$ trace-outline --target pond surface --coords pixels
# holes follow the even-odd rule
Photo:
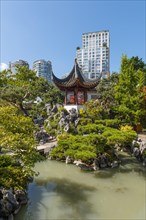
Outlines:
[[[101,170],[94,172],[84,172],[74,165],[67,165],[61,162],[47,160],[36,164],[35,169],[41,174],[35,178],[33,183],[29,184],[28,193],[29,201],[27,205],[23,207],[15,217],[15,220],[74,220],[78,219],[87,220],[105,219],[114,220],[146,220],[146,169],[133,158],[128,157],[125,161],[123,157],[122,165],[118,168]]]

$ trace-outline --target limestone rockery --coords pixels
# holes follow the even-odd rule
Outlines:
[[[0,190],[0,220],[13,220],[13,215],[17,214],[21,207],[23,205],[27,203],[27,195],[25,191],[23,190],[11,190],[5,189],[1,187]]]

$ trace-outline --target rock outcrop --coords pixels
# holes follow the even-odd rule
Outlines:
[[[25,191],[21,190],[19,190],[13,191],[9,189],[9,190],[2,188],[0,188],[0,220],[11,219],[13,219],[13,214],[17,214],[17,213],[21,207],[21,205],[23,205],[27,203],[27,196]]]
[[[135,142],[135,139],[132,143],[132,148],[131,146],[132,155],[136,157],[138,160],[142,162],[143,166],[146,166],[146,142],[145,140],[143,141],[140,139],[136,140]]]

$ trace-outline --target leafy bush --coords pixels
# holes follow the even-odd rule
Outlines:
[[[59,158],[60,159],[65,159],[64,150],[63,148],[62,150],[62,148],[58,146],[58,147],[55,148],[51,151],[50,156],[55,159]]]
[[[129,125],[124,125],[126,126],[121,126],[120,129],[122,131],[132,131],[133,129],[133,127]]]
[[[98,132],[98,128],[97,125],[93,124],[87,124],[89,125],[81,126],[79,125],[77,128],[77,129],[80,135],[81,134],[89,134],[94,132],[97,133]]]
[[[78,125],[85,125],[93,123],[91,122],[93,121],[89,118],[80,118]]]
[[[12,157],[13,156],[5,155],[0,155],[0,167],[4,167],[13,166],[17,163],[16,162],[15,163]]]
[[[74,124],[73,123],[69,125],[69,129],[68,132],[72,134],[77,134],[77,130]]]
[[[10,187],[17,189],[21,189],[26,188],[28,181],[29,176],[25,171],[18,160],[15,160],[14,156],[6,155],[0,155],[0,186],[2,186],[8,188],[12,188]]]
[[[56,129],[57,129],[58,125],[58,120],[52,120],[54,121],[50,121],[50,124],[51,128]]]
[[[65,157],[69,156],[70,158],[74,159],[75,151],[76,150],[71,149],[67,149],[64,154]]]
[[[46,131],[48,135],[52,136],[56,136],[56,129],[50,128],[45,128]]]
[[[99,125],[93,124],[88,124],[83,126],[79,125],[77,128],[79,134],[89,134],[96,133],[97,135],[98,132],[101,133],[104,131],[105,128],[106,127],[100,124]]]
[[[125,144],[129,145],[127,144],[131,144],[132,141],[137,137],[137,133],[133,130],[128,130],[130,131],[122,131],[122,135],[124,136],[125,140]]]
[[[60,141],[58,140],[68,139],[71,135],[68,133],[65,132],[57,136],[57,140]]]
[[[86,162],[87,161],[90,159],[95,158],[96,157],[96,153],[89,151],[78,151],[75,155],[75,159],[81,159],[81,160]]]
[[[82,118],[86,118],[87,116],[85,109],[81,108],[80,110],[79,108],[79,116]]]
[[[120,123],[121,122],[117,119],[106,119],[104,120],[95,120],[95,124],[101,124],[108,127],[118,128]]]
[[[85,161],[96,157],[97,153],[102,152],[104,152],[104,147],[106,143],[106,138],[101,135],[97,134],[90,134],[85,136],[77,135],[67,135],[63,134],[59,136],[58,137],[58,146],[51,151],[51,156],[54,158],[65,159],[66,156],[70,156],[73,159],[80,159]],[[88,156],[87,154],[88,152]]]
[[[23,189],[27,187],[29,176],[24,173],[22,169],[23,168],[19,166],[19,167],[8,166],[6,167],[0,167],[0,185],[6,188],[8,188]]]
[[[111,150],[112,148],[115,144],[119,144],[124,147],[125,146],[129,146],[133,140],[136,136],[137,135],[135,131],[131,130],[126,130],[122,131],[111,127],[107,127],[101,124],[90,124],[83,126],[80,125],[77,127],[79,135],[74,135],[64,133],[64,134],[58,136],[58,146],[54,149],[52,150],[51,155],[52,157],[57,158],[64,160],[66,156],[70,156],[73,160],[76,159],[80,159],[87,162],[90,159],[92,159],[96,157],[99,153],[103,153],[112,154]],[[86,133],[86,135],[81,135],[79,134]],[[112,155],[108,157],[112,157]]]
[[[63,107],[59,107],[58,110],[59,112],[63,112],[64,114],[68,115],[68,111]]]
[[[90,100],[85,103],[85,109],[80,109],[79,112],[79,116],[82,118],[90,118],[92,121],[93,122],[98,119],[102,119],[102,118],[107,116],[107,114],[105,110],[98,99],[94,100]]]
[[[121,131],[113,128],[109,128],[107,127],[103,133],[102,135],[107,138],[107,143],[108,145],[112,145],[112,146],[116,144],[120,144],[124,146],[130,144],[133,140],[134,139],[135,139],[137,135],[135,131],[131,130],[127,131]]]

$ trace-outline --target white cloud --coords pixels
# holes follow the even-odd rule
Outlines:
[[[0,71],[2,71],[6,69],[8,69],[8,65],[4,63],[0,63]]]

